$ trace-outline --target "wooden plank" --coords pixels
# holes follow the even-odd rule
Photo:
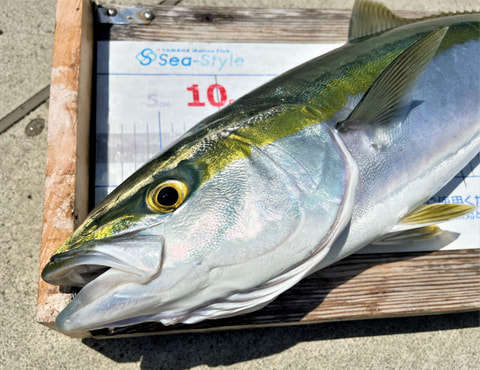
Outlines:
[[[190,325],[164,326],[158,323],[147,323],[131,327],[99,330],[92,333],[81,333],[80,336],[109,337],[233,329],[256,327],[314,323],[332,321],[480,310],[480,250],[474,250],[395,254],[354,255],[305,279],[263,309],[248,315]],[[44,226],[40,269],[44,266],[55,249],[66,239],[86,213],[86,196],[88,168],[87,147],[91,71],[92,29],[90,7],[87,0],[59,0],[58,5],[53,67],[49,125],[49,145],[46,186]],[[215,41],[329,42],[345,41],[351,10],[262,9],[220,8],[189,8],[166,6],[153,6],[155,18],[151,25],[100,25],[97,37],[115,40]],[[59,289],[39,281],[38,320],[51,326],[57,314],[71,299],[71,294],[60,293]],[[420,13],[398,12],[402,15],[414,16]]]
[[[343,42],[347,39],[348,28],[351,10],[291,9],[258,9],[240,8],[162,6],[148,6],[156,15],[150,25],[105,25],[99,35],[100,39],[119,40],[207,41],[258,42],[300,42],[304,43]],[[400,11],[399,15],[410,17],[419,16],[424,13]]]
[[[423,253],[361,254],[354,255],[306,278],[261,310],[250,314],[226,319],[207,321],[193,325],[178,325],[166,327],[158,323],[147,323],[125,328],[117,328],[94,331],[92,335],[99,338],[124,336],[192,332],[201,332],[271,326],[316,323],[335,321],[417,315],[472,311],[480,309],[480,249],[472,250],[427,252]]]
[[[40,266],[41,271],[55,250],[62,244],[88,212],[88,188],[89,161],[88,148],[90,119],[93,49],[93,20],[91,6],[89,0],[57,0],[56,26],[52,64],[48,129],[48,141],[43,224]],[[71,298],[69,294],[60,293],[59,288],[45,283],[40,277],[37,301],[37,320],[52,327],[54,318]]]

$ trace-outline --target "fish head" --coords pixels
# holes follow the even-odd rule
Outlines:
[[[190,134],[139,170],[104,199],[72,235],[54,254],[42,273],[43,279],[52,284],[83,287],[73,300],[57,317],[56,324],[63,332],[74,332],[129,325],[147,321],[158,321],[164,324],[191,323],[205,319],[231,316],[260,308],[301,279],[327,252],[333,241],[349,223],[358,173],[352,158],[334,131],[324,124],[309,125],[293,135],[286,135],[276,140],[256,142],[248,129],[208,130],[208,134],[199,132]]]

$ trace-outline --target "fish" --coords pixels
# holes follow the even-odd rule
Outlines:
[[[157,321],[165,325],[186,324],[244,314],[260,309],[305,277],[379,240],[408,240],[437,234],[437,223],[472,212],[474,206],[425,203],[480,152],[480,12],[453,13],[410,19],[398,17],[381,4],[366,0],[357,0],[353,8],[347,43],[339,48],[287,71],[203,120],[127,179],[105,198],[52,256],[42,272],[42,279],[51,284],[82,288],[55,320],[59,331],[71,333]]]

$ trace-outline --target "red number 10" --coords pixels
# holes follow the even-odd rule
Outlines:
[[[225,87],[219,84],[213,84],[208,87],[207,92],[207,99],[210,105],[216,107],[220,107],[224,106],[227,102],[227,93]],[[194,107],[200,107],[205,106],[205,103],[200,101],[200,96],[198,84],[194,84],[188,88],[187,86],[187,91],[191,91],[193,98],[193,102],[189,102],[187,106]],[[218,95],[215,97],[216,90]]]

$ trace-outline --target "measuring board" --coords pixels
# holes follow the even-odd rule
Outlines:
[[[97,45],[97,76],[95,205],[126,178],[203,118],[285,71],[335,48],[342,44],[213,43],[197,42],[99,41]],[[364,253],[480,248],[480,209],[459,219],[441,224],[442,229],[446,231],[440,236],[424,242],[409,245],[370,246],[363,249]],[[438,202],[480,205],[480,159],[478,155],[472,162],[435,196],[429,202]]]

